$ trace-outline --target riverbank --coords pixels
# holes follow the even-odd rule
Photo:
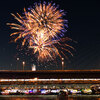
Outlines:
[[[34,97],[47,98],[57,98],[57,95],[0,95],[0,99],[2,97],[33,97],[36,98]],[[68,97],[100,97],[100,95],[68,95]]]
[[[0,98],[7,97],[7,98],[10,97],[31,97],[38,98],[36,97],[43,98],[57,98],[57,95],[0,95]]]
[[[100,97],[100,95],[68,95],[68,97]]]

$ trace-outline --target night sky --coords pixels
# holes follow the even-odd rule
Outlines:
[[[69,56],[70,63],[69,64],[67,60],[65,60],[65,69],[100,69],[100,4],[99,0],[53,0],[54,3],[58,4],[60,9],[64,9],[66,13],[66,15],[65,19],[69,20],[68,21],[68,26],[69,26],[65,35],[71,38],[75,41],[77,41],[77,43],[72,42],[71,44],[76,50],[77,51],[72,51],[74,55],[73,57]],[[26,63],[25,69],[30,70],[31,70],[31,68],[32,64],[36,64],[38,70],[42,70],[47,69],[45,70],[61,69],[61,64],[60,60],[57,60],[59,66],[58,66],[54,63],[51,62],[47,63],[37,64],[37,63],[33,55],[29,56],[25,55],[25,52],[21,51],[20,53],[16,48],[17,44],[15,43],[10,43],[11,39],[10,35],[13,31],[6,24],[6,23],[11,22],[16,22],[16,20],[14,20],[10,13],[12,13],[16,14],[17,12],[21,14],[23,13],[23,9],[24,7],[27,8],[34,5],[33,3],[38,2],[38,0],[0,0],[0,70],[11,70],[22,69],[22,61],[25,61]],[[18,56],[20,59],[18,62],[16,59]],[[46,0],[44,1],[48,1],[50,0]]]

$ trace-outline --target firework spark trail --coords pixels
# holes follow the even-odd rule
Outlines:
[[[41,61],[41,62],[47,60],[48,59],[50,60],[48,61],[53,60],[57,57],[55,56],[59,56],[61,59],[63,54],[65,56],[65,58],[69,59],[68,58],[64,53],[63,51],[66,51],[73,56],[72,52],[64,47],[68,47],[74,50],[75,49],[71,46],[65,43],[63,43],[72,39],[68,38],[64,39],[66,38],[64,38],[56,40],[52,40],[47,38],[47,37],[44,36],[44,40],[43,38],[42,41],[40,37],[38,37],[34,40],[32,40],[34,39],[30,40],[30,44],[29,48],[33,48],[33,53],[36,54],[38,53],[38,60]],[[61,49],[60,53],[58,49],[58,48],[55,46],[58,45]]]
[[[45,33],[52,37],[57,37],[57,34],[62,34],[61,30],[64,30],[63,26],[64,27],[65,20],[60,17],[62,17],[64,13],[59,11],[58,9],[57,11],[57,8],[51,5],[53,4],[49,3],[47,4],[49,5],[43,4],[39,4],[41,5],[36,4],[35,7],[35,9],[31,9],[28,13],[24,7],[24,12],[25,16],[23,17],[21,17],[21,15],[17,13],[17,16],[13,14],[11,15],[21,24],[9,23],[7,24],[11,26],[11,30],[12,29],[18,30],[18,32],[15,32],[10,35],[12,36],[18,34],[18,36],[15,40],[15,43],[18,39],[22,38],[24,39],[25,37],[25,40],[23,41],[27,40],[27,37],[33,35],[34,37],[36,36],[38,31],[43,30],[45,31]],[[23,45],[26,43],[24,41]]]
[[[72,40],[68,38],[62,38],[64,34],[62,33],[66,31],[65,27],[67,26],[66,22],[67,21],[62,18],[64,14],[65,13],[61,10],[57,10],[59,9],[53,5],[55,4],[49,3],[41,3],[39,4],[35,4],[35,8],[30,8],[29,12],[28,10],[27,12],[25,8],[24,9],[24,16],[22,17],[21,15],[17,13],[17,16],[13,14],[12,15],[19,23],[20,24],[13,23],[9,23],[6,25],[10,25],[11,29],[15,29],[17,31],[13,33],[9,36],[16,36],[16,39],[15,37],[14,42],[16,42],[20,39],[24,41],[22,41],[22,46],[24,46],[28,41],[29,48],[33,49],[34,54],[38,53],[38,59],[42,61],[47,59],[52,60],[56,58],[56,56],[60,56],[58,57],[62,58],[63,50],[67,51],[69,53],[73,56],[73,54],[65,47],[68,47],[72,49],[74,49],[73,47],[67,44],[62,44],[59,42],[63,42],[63,43],[68,40]],[[62,51],[61,50],[61,55],[60,52],[56,46],[56,44],[59,45]]]

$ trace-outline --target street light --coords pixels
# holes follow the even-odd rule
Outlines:
[[[62,58],[62,70],[64,70],[64,58]]]
[[[23,67],[23,71],[24,71],[25,61],[22,62]]]
[[[18,64],[19,58],[17,58],[17,71],[18,69]]]

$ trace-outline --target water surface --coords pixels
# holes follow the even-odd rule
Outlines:
[[[44,98],[42,97],[43,98],[38,97],[40,98],[36,97],[37,98],[33,97],[0,97],[0,100],[57,100],[59,99],[49,98]],[[100,100],[100,97],[92,97],[86,96],[88,97],[69,97],[68,100]]]

